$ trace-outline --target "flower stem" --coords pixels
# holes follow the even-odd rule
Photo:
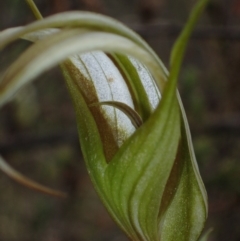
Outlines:
[[[33,0],[25,0],[26,2],[29,6],[36,19],[41,20],[39,19],[43,19],[43,17],[37,7]]]

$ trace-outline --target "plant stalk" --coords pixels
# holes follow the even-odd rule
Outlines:
[[[36,19],[41,20],[39,19],[43,19],[43,18],[42,14],[41,14],[33,0],[25,0],[26,2],[29,6]]]

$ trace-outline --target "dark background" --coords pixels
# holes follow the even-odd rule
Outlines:
[[[77,240],[120,241],[128,240],[125,236],[114,224],[97,197],[85,169],[78,142],[74,112],[59,69],[55,68],[42,76],[31,85],[22,90],[16,99],[2,108],[0,116],[0,152],[13,167],[37,181],[53,188],[68,192],[68,199],[58,199],[35,192],[21,186],[0,173],[0,241],[73,241]],[[239,82],[240,58],[240,0],[212,0],[200,21],[189,44],[179,81],[179,88],[188,117],[200,170],[209,195],[209,217],[206,224],[206,231],[210,226],[214,228],[209,241],[240,241],[240,167],[239,163],[240,155],[240,86]],[[35,0],[44,16],[73,9],[94,11],[109,15],[122,21],[140,33],[159,55],[167,67],[171,48],[196,0],[141,0],[137,1],[123,0]],[[0,29],[31,23],[34,18],[24,1],[2,0],[0,4]],[[0,71],[4,70],[29,44],[23,41],[18,41],[0,53]]]

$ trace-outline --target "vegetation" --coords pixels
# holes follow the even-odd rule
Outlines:
[[[20,36],[38,42],[26,51],[7,72],[2,82],[2,102],[11,97],[14,87],[19,88],[27,79],[39,74],[43,70],[76,52],[94,51],[99,48],[110,53],[110,56],[93,54],[95,58],[100,58],[103,63],[105,58],[110,58],[122,72],[125,80],[132,89],[133,108],[128,102],[124,104],[119,98],[108,100],[95,100],[98,96],[90,89],[84,92],[86,86],[79,84],[79,79],[86,80],[76,63],[76,55],[61,64],[76,110],[80,136],[80,140],[85,160],[94,185],[108,210],[121,228],[134,240],[159,240],[159,235],[165,240],[171,240],[176,237],[180,240],[197,240],[206,216],[206,197],[194,158],[188,128],[182,111],[183,120],[179,119],[179,110],[176,103],[175,91],[177,78],[185,45],[198,14],[201,9],[199,5],[178,41],[173,49],[169,79],[165,87],[166,70],[150,48],[129,30],[111,20],[100,17],[95,22],[94,15],[88,14],[78,19],[74,15],[72,24],[80,24],[76,20],[82,21],[90,27],[90,31],[68,30],[59,31],[53,30],[35,32],[44,27],[63,27],[68,20],[65,14],[64,22],[60,24],[61,17],[49,18],[24,29],[13,29],[3,32],[3,42],[5,38],[9,41]],[[155,89],[155,93],[161,101],[155,112],[151,114],[154,108],[148,91],[139,89],[139,85],[143,82],[139,68],[133,68],[137,65],[145,69],[136,59],[140,60],[152,73],[147,72],[152,84]],[[100,115],[106,115],[107,110],[114,110],[114,115],[125,117],[123,127],[103,122]],[[12,169],[6,169],[6,163],[2,162],[2,168],[5,172],[35,188],[57,195],[61,194],[42,187],[37,184],[11,173]],[[124,125],[135,126],[138,119],[145,123],[135,130],[134,135],[129,134],[129,129],[125,129]],[[108,141],[101,132],[103,127],[114,141]],[[130,59],[116,53],[132,55],[135,59]],[[153,79],[157,80],[160,96],[154,84]],[[92,26],[100,28],[101,32],[92,31]],[[85,54],[77,57],[83,62],[82,58],[89,57]],[[57,50],[61,49],[64,54],[60,55]],[[112,82],[111,78],[107,78],[105,82]],[[186,226],[182,224],[184,217],[186,221]],[[153,214],[148,212],[151,205]],[[153,170],[157,170],[156,175],[152,175]],[[168,161],[162,169],[164,161]],[[118,37],[115,33],[119,34],[124,37]],[[124,185],[121,180],[127,180]],[[189,214],[184,216],[180,212]],[[79,43],[80,36],[83,42]],[[165,142],[160,138],[164,136]],[[51,58],[46,56],[51,53]],[[132,154],[135,158],[129,158]],[[179,228],[173,230],[173,226]],[[100,156],[97,160],[96,155]],[[189,153],[185,150],[189,149]]]

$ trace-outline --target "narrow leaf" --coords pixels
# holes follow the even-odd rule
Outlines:
[[[0,170],[4,172],[7,175],[16,181],[30,188],[43,193],[54,196],[64,198],[66,197],[66,193],[65,193],[48,188],[40,184],[36,183],[36,182],[25,177],[21,174],[16,171],[10,166],[7,163],[0,155]]]

